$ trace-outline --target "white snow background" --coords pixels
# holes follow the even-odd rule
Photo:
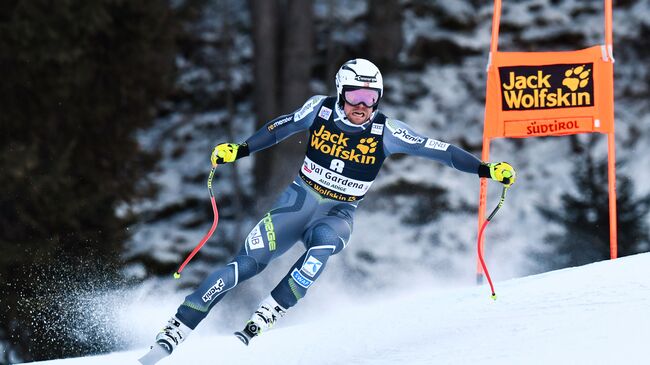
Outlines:
[[[497,287],[498,301],[489,300],[489,288],[473,286],[477,223],[476,212],[444,212],[438,223],[404,230],[399,218],[410,206],[394,209],[361,205],[355,220],[355,232],[348,248],[328,262],[328,268],[309,294],[273,329],[246,348],[230,334],[242,326],[259,302],[286,272],[299,253],[295,249],[224,299],[173,356],[159,364],[343,364],[396,364],[647,364],[650,351],[645,349],[650,328],[648,278],[650,256],[646,254],[518,279],[531,273],[531,248],[544,249],[544,235],[559,228],[545,223],[535,208],[541,204],[561,209],[560,194],[574,189],[569,171],[573,163],[568,138],[541,138],[524,140],[519,148],[512,141],[500,140],[492,144],[492,160],[509,160],[518,169],[518,182],[509,193],[506,203],[486,232],[486,258]],[[435,21],[423,22],[406,13],[405,34],[407,44],[419,34],[430,34],[483,53],[451,65],[428,64],[422,72],[386,74],[386,114],[404,121],[426,135],[453,143],[464,139],[473,145],[481,144],[483,105],[469,91],[484,90],[491,15],[491,1],[482,6],[478,29],[465,33],[444,31]],[[94,357],[51,361],[42,364],[134,364],[189,291],[178,287],[188,281],[152,280],[133,290],[97,290],[82,298],[71,298],[72,316],[82,316],[74,326],[95,326],[116,342],[130,351]],[[617,171],[634,178],[636,195],[648,193],[650,155],[643,149],[650,144],[648,102],[640,96],[647,92],[647,67],[620,51],[628,41],[640,38],[650,22],[650,1],[627,7],[622,2],[614,11],[616,71],[617,159],[629,161]],[[165,182],[159,198],[134,210],[164,207],[188,195],[209,204],[204,180],[194,181],[198,169],[210,170],[207,155],[214,144],[226,140],[215,132],[206,136],[205,126],[225,118],[221,109],[189,116],[174,112],[140,137],[143,146],[163,145],[161,168],[153,180]],[[584,34],[586,46],[602,43],[601,2],[590,2],[595,12],[574,12],[584,2],[535,0],[512,2],[504,9],[503,24],[546,24],[524,32],[520,37],[531,43],[551,36],[559,29],[571,28]],[[387,161],[370,193],[379,196],[379,190],[398,180],[446,188],[451,207],[476,206],[479,185],[474,176],[416,157]],[[196,220],[196,211],[187,211],[171,221],[148,222],[132,229],[131,255],[152,251],[160,261],[181,262],[212,224],[209,217],[201,228],[183,229],[183,222]],[[250,106],[243,105],[233,131],[239,142],[253,133]],[[400,90],[414,84],[416,78],[426,86],[423,98],[412,105]],[[200,253],[222,250],[218,239],[235,225],[223,221],[213,239]],[[440,6],[459,17],[467,16],[466,2],[442,2]],[[184,275],[188,278],[216,268],[196,260]],[[247,188],[252,160],[246,158],[236,165]],[[491,183],[488,213],[498,201],[499,186]],[[601,156],[606,152],[604,135],[591,153]],[[357,259],[362,252],[371,252],[377,262],[370,263]],[[229,193],[224,184],[216,184],[217,200]],[[136,277],[145,276],[145,267],[133,266],[130,273]],[[512,46],[512,34],[503,33],[500,44]],[[186,153],[172,159],[178,143],[185,145]],[[365,273],[368,279],[350,275],[350,267]],[[244,236],[255,222],[241,222]],[[233,167],[219,171],[224,182]],[[630,136],[639,137],[639,142],[629,149]],[[246,73],[234,77],[237,81],[250,76]],[[250,49],[247,38],[241,48]],[[80,337],[88,336],[82,327]]]
[[[354,297],[341,295],[325,300],[318,294],[306,297],[301,305],[292,309],[276,327],[256,338],[248,348],[228,332],[236,329],[201,324],[171,357],[162,360],[159,364],[263,364],[268,365],[371,364],[375,365],[402,364],[647,364],[650,353],[646,342],[650,334],[650,282],[650,254],[646,253],[532,276],[496,282],[497,301],[490,300],[488,285],[450,288],[431,287],[425,282],[400,290],[389,290],[369,296],[361,294]],[[137,359],[148,350],[142,339],[152,338],[178,303],[173,300],[157,304],[149,297],[133,299],[129,308],[122,308],[128,316],[121,325],[132,338],[140,338],[132,344],[132,350],[100,356],[39,362],[44,365],[75,365],[138,364]]]

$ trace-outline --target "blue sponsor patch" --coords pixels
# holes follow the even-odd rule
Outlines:
[[[301,268],[301,270],[311,277],[314,278],[322,266],[323,265],[321,261],[310,255],[307,259],[303,264]]]
[[[305,288],[308,288],[313,282],[313,281],[305,277],[299,270],[295,269],[294,268],[291,275],[295,282],[299,284],[301,286]]]

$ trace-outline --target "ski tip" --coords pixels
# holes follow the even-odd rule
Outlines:
[[[172,353],[162,346],[158,344],[153,344],[150,348],[149,352],[140,358],[138,360],[139,364],[144,365],[153,365],[165,357],[169,356]]]
[[[249,341],[248,337],[244,334],[240,332],[236,332],[233,334],[247,346],[249,345]]]
[[[173,276],[175,279],[179,279],[181,275],[180,274],[179,272],[175,272],[173,275]]]

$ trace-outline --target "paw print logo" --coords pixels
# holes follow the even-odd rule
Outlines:
[[[369,137],[371,138],[365,138],[361,139],[359,143],[356,147],[362,154],[374,153],[375,152],[378,141],[376,141],[374,137]]]
[[[590,70],[585,70],[584,65],[567,70],[565,73],[565,77],[561,85],[568,87],[571,91],[575,91],[579,88],[583,88],[588,84],[589,80]]]

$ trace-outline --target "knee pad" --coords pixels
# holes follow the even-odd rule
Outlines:
[[[259,263],[253,257],[246,255],[239,255],[234,260],[238,265],[239,281],[243,281],[248,279],[254,276],[262,271],[267,265]]]
[[[307,242],[309,247],[324,246],[333,246],[334,248],[328,254],[334,254],[340,252],[344,248],[346,243],[336,231],[336,230],[326,224],[319,224],[314,227],[309,238]]]

